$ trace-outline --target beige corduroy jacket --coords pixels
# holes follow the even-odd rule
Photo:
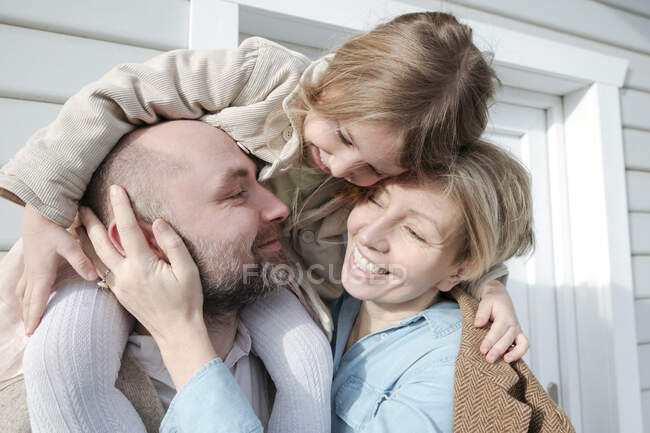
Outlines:
[[[263,38],[254,37],[245,40],[237,50],[178,50],[162,54],[142,64],[127,64],[116,67],[98,81],[86,86],[66,102],[55,121],[32,136],[27,143],[0,171],[0,195],[22,205],[28,203],[49,219],[63,226],[69,226],[75,217],[79,200],[83,195],[93,173],[121,137],[139,126],[171,119],[199,119],[228,133],[243,150],[267,163],[258,176],[261,182],[285,174],[298,163],[302,144],[300,132],[302,126],[291,110],[299,81],[312,82],[326,69],[328,57],[312,62],[304,56]],[[301,296],[325,331],[331,336],[332,324],[330,314],[320,298],[333,299],[341,295],[340,274],[344,253],[342,239],[349,210],[333,197],[344,181],[330,178],[298,206],[302,209],[298,221],[287,223],[283,241],[289,262],[297,264],[299,278],[310,268],[315,278],[300,278]],[[502,265],[486,276],[488,280],[503,276],[507,271]]]

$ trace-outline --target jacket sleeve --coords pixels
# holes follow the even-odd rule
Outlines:
[[[471,283],[465,287],[465,290],[477,300],[481,300],[482,290],[482,286],[487,283],[494,280],[498,280],[504,285],[506,285],[509,273],[507,266],[502,263],[493,267],[485,274],[477,280]]]
[[[46,128],[35,133],[26,144],[0,171],[0,195],[22,205],[28,203],[46,217],[63,226],[70,226],[76,213],[78,200],[82,197],[93,173],[120,138],[137,127],[171,119],[200,119],[204,114],[218,112],[226,107],[258,104],[258,111],[282,107],[280,95],[284,95],[295,87],[305,66],[304,60],[293,53],[294,65],[278,64],[282,55],[291,58],[290,52],[277,45],[259,38],[249,38],[237,50],[208,50],[204,51],[178,50],[162,54],[142,64],[125,64],[116,67],[98,81],[86,86],[65,103],[55,121]],[[270,98],[275,98],[270,106],[263,103]]]
[[[192,376],[181,388],[173,399],[160,427],[160,433],[179,433],[183,432],[194,433],[263,433],[263,428],[250,405],[244,396],[232,375],[221,360],[217,358],[205,365]]]

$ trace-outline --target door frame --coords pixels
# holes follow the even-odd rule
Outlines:
[[[562,392],[565,409],[579,432],[634,432],[642,430],[641,392],[639,380],[626,186],[619,95],[628,65],[626,60],[509,29],[459,17],[473,28],[475,41],[481,49],[494,51],[494,65],[504,85],[523,89],[507,91],[512,99],[524,105],[536,104],[547,111],[550,180],[554,248],[558,253],[554,260],[561,362],[563,384],[573,392]],[[356,0],[353,8],[348,0],[309,2],[302,0],[190,0],[190,48],[233,48],[237,46],[240,32],[259,35],[282,41],[328,49],[348,36],[367,29],[400,14],[425,10],[418,7],[390,0]],[[561,96],[562,104],[553,99],[526,99],[526,90]]]

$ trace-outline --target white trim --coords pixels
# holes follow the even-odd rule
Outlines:
[[[473,28],[477,45],[482,49],[495,52],[495,66],[509,70],[507,75],[514,75],[511,81],[504,84],[517,86],[517,82],[522,80],[519,75],[529,76],[532,70],[538,76],[570,81],[573,87],[568,90],[565,86],[560,86],[560,90],[542,89],[555,94],[563,94],[593,82],[622,86],[629,62],[627,60],[566,44],[476,21],[462,19]],[[287,25],[273,29],[274,38],[289,42],[300,43],[296,38],[302,32],[294,32],[293,25],[304,26],[307,20],[312,27],[326,27],[330,32],[339,31],[343,37],[353,31],[364,31],[399,14],[424,11],[425,9],[391,0],[357,0],[351,8],[348,0],[331,0],[327,2],[307,2],[300,0],[229,0],[234,3],[270,13],[284,15]],[[330,48],[329,40],[325,40],[325,45],[314,45],[320,48]],[[262,29],[257,29],[257,34],[261,34]]]
[[[583,408],[589,408],[582,418],[584,431],[638,432],[642,430],[640,393],[638,369],[630,247],[625,185],[622,134],[617,87],[596,83],[585,89],[565,96],[564,107],[566,115],[565,128],[573,271],[576,304],[578,340]]]
[[[189,29],[189,36],[188,43],[190,49],[204,49],[227,48],[233,49],[239,46],[239,8],[238,4],[232,2],[217,0],[190,0]]]
[[[580,366],[576,325],[576,314],[572,267],[572,252],[567,179],[564,122],[562,98],[522,89],[505,87],[496,95],[499,101],[517,105],[546,109],[548,158],[548,173],[554,258],[553,256],[554,282],[556,289],[557,326],[558,330],[560,370],[560,401],[578,433],[582,431],[582,399],[580,381]]]

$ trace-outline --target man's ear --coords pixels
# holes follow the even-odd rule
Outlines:
[[[454,275],[452,275],[439,282],[436,286],[438,290],[443,292],[447,292],[454,288],[458,284],[463,281],[462,274],[463,269],[459,268]]]
[[[151,250],[161,259],[167,260],[167,257],[157,243],[152,230],[152,225],[146,222],[138,221],[138,224]],[[111,222],[108,229],[108,234],[112,244],[122,256],[126,256],[120,237],[120,235],[115,222]]]

